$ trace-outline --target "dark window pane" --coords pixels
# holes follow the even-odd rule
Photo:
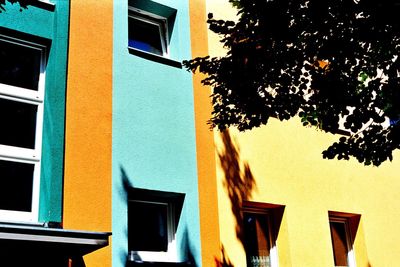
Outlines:
[[[147,22],[131,17],[129,17],[129,37],[128,35],[129,41],[129,46],[137,49],[159,55],[163,55],[163,51],[161,38],[160,33],[160,25],[154,24]]]
[[[251,267],[260,266],[270,266],[270,252],[271,248],[269,228],[269,222],[267,214],[255,213],[244,213],[244,224],[245,246],[247,261],[247,266]]]
[[[130,201],[128,203],[128,247],[129,251],[167,251],[168,243],[167,212],[168,208],[166,204],[161,204],[144,202]]]
[[[32,164],[23,163],[7,161],[0,160],[0,209],[7,210],[19,211],[23,211],[27,212],[31,211],[33,178],[34,165]]]
[[[2,83],[14,86],[21,87],[32,90],[38,90],[38,85],[40,70],[41,54],[40,50],[0,40],[0,83]]]
[[[37,106],[35,105],[19,102],[14,101],[0,98],[0,124],[2,127],[0,133],[0,144],[4,145],[15,146],[25,148],[29,148],[33,149],[35,146],[36,120],[37,110]]]
[[[347,258],[348,250],[345,223],[339,222],[330,222],[331,235],[332,239],[332,243],[334,255],[335,266],[348,266]]]

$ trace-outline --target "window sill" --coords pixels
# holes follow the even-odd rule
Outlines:
[[[55,4],[47,1],[48,0],[36,0],[38,1],[33,1],[29,3],[30,5],[47,10],[48,11],[52,11],[52,13],[55,9]]]
[[[129,53],[143,58],[149,60],[153,61],[167,65],[178,68],[182,68],[182,66],[181,62],[167,58],[157,55],[146,52],[130,47],[128,47]]]

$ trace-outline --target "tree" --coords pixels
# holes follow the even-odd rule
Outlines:
[[[348,159],[354,156],[360,163],[378,165],[388,159],[392,161],[392,152],[400,146],[400,58],[400,38],[398,14],[400,10],[400,1],[352,0],[228,0],[237,10],[238,22],[214,19],[212,14],[208,14],[209,29],[219,35],[227,53],[225,57],[199,57],[182,63],[189,70],[202,72],[208,76],[201,82],[213,88],[211,96],[213,109],[209,123],[220,130],[231,127],[244,131],[266,124],[271,116],[285,121],[297,115],[305,127],[313,126],[326,132],[343,134],[338,140],[322,152],[324,158]]]

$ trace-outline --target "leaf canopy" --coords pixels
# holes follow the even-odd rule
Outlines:
[[[213,109],[209,123],[220,130],[230,127],[235,127],[242,131],[267,124],[270,117],[286,120],[298,116],[305,127],[313,126],[327,132],[344,134],[322,153],[324,158],[348,159],[354,156],[360,163],[378,165],[388,159],[392,161],[392,152],[400,146],[400,36],[398,15],[400,10],[400,1],[352,0],[229,0],[237,10],[238,19],[236,22],[214,18],[210,13],[208,18],[209,29],[220,36],[222,44],[227,50],[226,57],[200,57],[184,62],[184,66],[193,72],[197,70],[207,75],[202,84],[211,86],[213,90],[211,96]]]

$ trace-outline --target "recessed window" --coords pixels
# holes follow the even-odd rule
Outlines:
[[[177,57],[179,54],[178,37],[173,34],[175,30],[174,29],[175,20],[178,14],[178,10],[168,6],[153,1],[143,0],[128,0],[128,15],[127,13],[128,23],[127,35],[128,43],[128,49],[129,53],[147,60],[160,63],[174,67],[182,68],[181,61]]]
[[[130,7],[129,11],[128,26],[128,43],[129,47],[146,52],[157,55],[162,56],[168,56],[168,48],[169,42],[167,30],[167,19],[160,16],[136,9]]]
[[[39,200],[39,189],[41,154],[44,95],[44,85],[46,46],[0,34],[0,122],[1,126],[0,137],[0,220],[15,221],[37,221]]]
[[[334,215],[329,215],[329,221],[334,261],[336,267],[344,267],[346,266],[351,267],[355,267],[355,263],[353,249],[353,241],[351,229],[350,224],[351,217],[342,217]]]
[[[128,246],[130,251],[167,251],[169,241],[173,239],[167,235],[173,234],[168,232],[168,225],[174,226],[172,225],[173,221],[171,219],[172,207],[169,207],[168,203],[150,202],[146,202],[131,200],[128,207],[129,211],[129,242]]]
[[[132,261],[173,261],[177,259],[175,243],[175,236],[182,207],[185,194],[141,189],[132,189],[128,194],[128,243],[129,259]]]
[[[250,208],[245,208],[243,211],[244,244],[246,255],[247,267],[256,267],[260,266],[271,267],[277,266],[278,262],[275,241],[274,222],[273,224],[272,212],[270,209]]]

